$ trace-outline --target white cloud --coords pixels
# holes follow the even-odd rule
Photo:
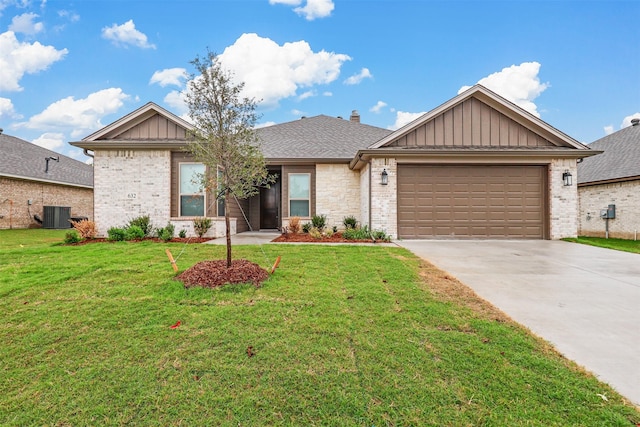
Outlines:
[[[302,100],[316,96],[316,92],[312,90],[309,90],[299,95],[298,100],[302,101]]]
[[[161,87],[165,87],[169,85],[174,85],[179,87],[183,87],[183,81],[188,77],[186,69],[182,68],[171,68],[154,72],[150,80],[149,84],[158,83]]]
[[[9,26],[9,30],[15,33],[20,33],[28,35],[34,35],[43,30],[45,25],[41,22],[35,22],[35,20],[39,15],[32,13],[24,13],[24,14],[13,17],[11,24]]]
[[[0,119],[8,119],[6,118],[13,119],[20,118],[20,116],[16,113],[13,105],[11,99],[5,98],[0,97]]]
[[[611,125],[607,125],[609,126],[605,126],[604,129],[605,134],[608,135],[612,134],[614,131],[614,127]]]
[[[66,18],[71,22],[76,22],[80,20],[80,16],[76,13],[72,11],[65,10],[62,10],[58,11],[58,16],[62,18]]]
[[[631,120],[635,118],[636,118],[640,119],[640,112],[637,112],[624,118],[621,125],[621,129],[625,128],[626,127],[631,126]]]
[[[322,95],[326,97],[330,97],[333,96],[333,93],[329,91],[324,91]]]
[[[64,146],[64,133],[44,133],[39,137],[34,140],[33,139],[33,143],[37,145],[48,149],[54,151],[56,151]]]
[[[243,34],[234,44],[226,48],[220,56],[224,68],[232,71],[238,81],[245,83],[243,96],[261,100],[264,105],[275,106],[280,99],[295,96],[298,88],[331,83],[338,78],[342,64],[351,59],[348,55],[324,51],[313,52],[306,41],[291,42],[280,45],[268,38],[263,38],[255,34]]]
[[[296,6],[293,10],[299,15],[310,21],[319,18],[330,16],[335,7],[333,0],[307,0],[306,5],[300,6],[302,4],[302,0],[269,0],[269,4],[281,4],[289,6]]]
[[[147,48],[156,49],[155,45],[149,43],[146,35],[136,29],[133,20],[130,20],[121,25],[114,24],[110,27],[104,27],[102,30],[102,37],[110,41],[117,46],[125,46],[130,45],[147,49]]]
[[[411,113],[409,112],[397,111],[396,116],[396,122],[392,125],[387,127],[387,129],[396,130],[415,120],[425,114],[426,112]]]
[[[549,83],[541,83],[538,76],[541,64],[537,62],[526,62],[519,65],[513,65],[479,80],[478,83],[493,91],[539,118],[540,116],[536,105],[533,101],[545,90],[549,87]],[[463,86],[457,93],[461,93],[471,87],[469,86]]]
[[[184,115],[188,113],[188,108],[185,101],[184,92],[182,91],[174,90],[165,95],[164,101],[167,105],[171,107],[175,114],[180,115]]]
[[[359,73],[352,76],[351,76],[344,81],[345,84],[350,85],[355,85],[360,83],[366,78],[373,78],[373,76],[370,72],[368,68],[362,68],[360,72]]]
[[[75,99],[71,96],[57,101],[50,105],[42,112],[31,117],[27,122],[18,125],[31,129],[49,130],[54,129],[72,129],[72,136],[77,137],[98,129],[104,126],[100,120],[105,116],[115,112],[123,105],[123,101],[129,98],[120,88],[111,88],[92,93],[83,99]]]
[[[268,121],[263,123],[257,124],[256,124],[254,128],[257,129],[258,129],[271,126],[276,124],[276,122],[272,121]]]
[[[378,101],[374,106],[368,110],[377,114],[381,112],[382,108],[384,108],[388,104],[382,101]]]
[[[45,70],[53,63],[60,60],[68,53],[67,49],[57,50],[52,46],[44,46],[38,42],[30,43],[19,42],[16,37],[14,31],[8,31],[0,35],[0,91],[18,91],[22,90],[19,84],[20,79],[26,74],[33,74],[40,71]]]

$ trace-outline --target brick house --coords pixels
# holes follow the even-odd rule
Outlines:
[[[46,149],[18,138],[7,135],[0,131],[0,229],[39,227],[40,223],[36,220],[35,216],[41,220],[45,217],[45,206],[55,206],[70,207],[70,216],[93,218],[93,167],[89,165]]]
[[[233,232],[286,227],[290,217],[299,216],[305,221],[315,214],[327,215],[329,226],[340,226],[345,216],[354,215],[361,224],[384,230],[395,238],[514,238],[555,239],[577,235],[577,191],[575,185],[565,185],[564,177],[576,176],[576,160],[594,154],[590,149],[482,86],[476,85],[402,128],[392,131],[363,124],[355,111],[348,120],[320,115],[258,129],[261,146],[271,172],[278,176],[278,182],[251,199],[234,201],[229,205]],[[133,217],[148,214],[156,225],[172,224],[191,233],[193,217],[206,215],[214,219],[213,236],[223,235],[223,206],[191,183],[192,174],[202,170],[203,166],[194,162],[186,150],[189,123],[153,103],[149,103],[73,145],[92,150],[95,156],[95,218],[101,234]]]
[[[640,119],[632,119],[632,125],[589,144],[592,150],[602,150],[602,154],[589,158],[578,164],[579,224],[579,234],[584,236],[605,237],[608,229],[608,237],[616,238],[637,239],[640,228]],[[615,205],[615,218],[607,219],[601,217],[601,212],[611,205]]]

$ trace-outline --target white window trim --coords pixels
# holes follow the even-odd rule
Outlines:
[[[205,188],[201,193],[181,193],[182,171],[182,165],[200,165],[204,167],[206,172],[206,167],[203,163],[195,162],[179,162],[178,169],[178,216],[183,218],[191,216],[182,215],[182,196],[197,195],[202,195],[204,208],[203,216],[206,216],[207,212],[207,197]]]
[[[288,181],[287,196],[288,202],[287,200],[288,214],[291,218],[291,206],[290,201],[308,201],[308,213],[309,213],[308,217],[311,217],[311,173],[288,173],[288,178],[287,176]],[[291,198],[291,176],[295,175],[304,175],[308,176],[309,188],[309,193],[308,198]]]

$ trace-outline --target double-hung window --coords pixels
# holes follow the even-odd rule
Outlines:
[[[289,176],[289,216],[308,217],[310,216],[310,174],[306,173],[291,173]]]
[[[205,193],[202,185],[201,178],[205,172],[205,165],[198,163],[181,163],[179,168],[180,170],[179,187],[180,197],[180,216],[205,216]]]

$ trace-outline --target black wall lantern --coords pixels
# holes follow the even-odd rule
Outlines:
[[[563,180],[564,186],[572,186],[572,174],[567,170],[566,169],[562,176]]]
[[[388,174],[386,170],[387,169],[383,169],[382,173],[381,174],[381,184],[383,185],[387,185],[388,183]]]

